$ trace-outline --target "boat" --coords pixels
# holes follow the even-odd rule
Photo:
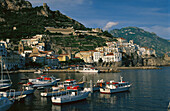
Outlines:
[[[3,70],[3,66],[2,57],[1,59],[1,77],[0,84],[0,88],[1,92],[3,90],[9,89],[11,87],[12,83],[10,79],[9,73],[8,76],[9,79],[4,79]]]
[[[96,83],[93,87],[93,91],[100,91],[100,88],[104,88],[106,86],[106,82],[102,79],[101,80],[97,80],[97,85]]]
[[[13,104],[14,103],[14,99],[10,99],[6,97],[0,97],[0,111],[7,111],[9,108],[10,110],[10,108]]]
[[[81,70],[79,69],[78,71],[82,73],[98,73],[99,71],[99,70],[92,67],[85,67]]]
[[[129,82],[122,81],[122,78],[124,77],[120,77],[121,81],[120,82],[116,82],[113,80],[109,81],[111,82],[106,82],[106,86],[104,88],[100,88],[100,93],[108,94],[115,93],[119,92],[128,91],[131,86],[129,83]]]
[[[13,97],[11,96],[18,97],[19,96],[33,94],[35,90],[35,88],[33,88],[32,83],[26,83],[28,84],[24,84],[22,87],[22,90],[20,91],[15,91],[15,89],[11,89],[8,91],[4,92],[0,92],[0,95],[4,97],[10,97],[8,96]],[[25,96],[23,96],[23,97],[24,97]]]
[[[68,79],[63,82],[59,82],[58,81],[57,86],[53,86],[52,89],[54,91],[56,91],[61,88],[67,88],[69,86],[79,86],[79,88],[83,88],[84,86],[84,82],[77,82],[76,80],[72,79]]]
[[[38,70],[33,73],[37,74],[43,74],[43,71],[39,70]]]
[[[60,77],[59,79],[54,78],[56,77],[51,76],[49,77],[45,75],[42,75],[42,76],[35,79],[29,79],[27,80],[33,84],[33,87],[37,88],[40,87],[52,86],[56,84],[58,84],[56,83],[60,81]]]
[[[77,102],[78,101],[85,100],[88,96],[91,90],[90,88],[84,88],[84,90],[83,91],[76,89],[79,87],[77,86],[73,87],[74,91],[71,92],[71,94],[68,94],[59,96],[55,96],[51,97],[52,103],[57,105],[61,105],[67,103]]]
[[[41,96],[44,97],[48,97],[57,96],[64,95],[71,92],[71,90],[66,90],[63,88],[58,89],[57,91],[47,92],[49,91],[45,92],[41,92]]]

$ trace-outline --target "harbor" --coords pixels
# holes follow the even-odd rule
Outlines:
[[[109,111],[113,109],[118,110],[127,110],[125,111],[138,110],[146,111],[151,110],[158,111],[163,110],[167,110],[170,98],[170,93],[168,89],[167,88],[170,82],[168,82],[170,78],[169,73],[169,69],[168,67],[164,67],[160,70],[161,69],[150,70],[152,69],[146,70],[121,70],[121,72],[117,73],[91,73],[93,74],[85,73],[49,73],[49,75],[53,75],[54,77],[59,78],[63,81],[70,78],[74,79],[78,81],[84,76],[85,76],[87,81],[93,80],[91,81],[96,82],[98,82],[96,81],[102,79],[108,82],[111,80],[119,81],[121,75],[123,78],[123,80],[127,81],[132,84],[131,89],[130,87],[129,91],[119,93],[109,94],[101,94],[101,93],[97,91],[97,92],[90,93],[86,100],[74,103],[66,104],[60,106],[52,104],[51,97],[41,97],[41,94],[43,90],[35,90],[34,94],[29,95],[21,101],[17,102],[15,102],[12,106],[9,111],[19,110],[23,110],[27,111],[32,110],[32,111],[37,110],[35,111],[48,110],[54,111],[77,110],[107,110]],[[26,77],[31,78],[35,78],[40,76],[40,74],[28,73],[17,73],[15,74],[10,74],[11,78],[13,82],[12,88],[17,89],[19,88],[18,83],[22,79]],[[164,90],[164,92],[161,92],[157,90]],[[134,78],[138,78],[139,79],[134,79]],[[163,95],[167,95],[166,97]],[[157,86],[157,88],[154,87]],[[160,102],[161,99],[161,104]]]

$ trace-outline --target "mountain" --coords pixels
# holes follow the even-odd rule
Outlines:
[[[132,40],[134,40],[134,44],[135,43],[142,47],[146,47],[150,48],[155,49],[156,53],[159,55],[161,55],[167,52],[170,52],[170,43],[169,41],[162,38],[161,38],[154,33],[151,33],[140,28],[134,27],[126,27],[124,28],[111,30],[110,33],[115,37],[122,37],[126,39],[127,41]]]
[[[46,3],[43,4],[43,6],[33,8],[31,3],[27,1],[23,0],[0,0],[0,39],[4,39],[9,38],[15,41],[17,41],[28,36],[31,36],[37,34],[37,33],[40,34],[44,33],[45,27],[58,27],[56,28],[72,27],[75,29],[86,29],[86,27],[82,24],[71,18],[65,15],[64,15],[59,11],[51,11],[49,7],[48,7]]]

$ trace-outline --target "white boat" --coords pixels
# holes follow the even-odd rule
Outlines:
[[[14,101],[12,98],[11,100],[6,97],[0,97],[0,111],[6,111],[13,105]]]
[[[39,70],[38,70],[33,73],[37,74],[43,74],[43,71]]]
[[[74,102],[84,100],[87,98],[91,90],[90,88],[86,88],[82,91],[77,90],[72,92],[70,93],[72,94],[68,94],[57,97],[52,97],[51,99],[53,104],[60,105],[62,104]]]
[[[102,88],[106,86],[106,82],[105,81],[104,82],[102,78],[101,80],[97,80],[97,85],[96,83],[93,87],[93,91],[99,91],[101,87]]]
[[[5,90],[10,88],[12,84],[12,82],[11,82],[9,74],[8,73],[8,78],[10,79],[4,79],[3,70],[3,66],[2,57],[1,60],[1,75],[0,86],[0,90]]]
[[[68,86],[79,86],[79,88],[83,88],[84,86],[84,82],[77,82],[76,80],[72,79],[68,79],[63,82],[58,82],[57,85],[59,86],[53,86],[52,89],[54,91],[56,91],[61,88],[66,88],[66,90]]]
[[[128,91],[131,86],[128,82],[122,81],[123,76],[122,78],[121,76],[121,81],[120,82],[116,82],[113,80],[109,81],[111,82],[106,82],[106,87],[104,88],[100,88],[100,93],[108,94],[115,93],[119,92]]]
[[[70,92],[71,92],[71,90],[67,90],[61,89],[57,91],[47,92],[42,92],[41,95],[43,97],[48,97],[57,96],[64,95]]]
[[[33,87],[27,84],[25,86],[24,84],[21,91],[16,91],[13,89],[12,89],[8,92],[0,92],[0,95],[4,97],[10,97],[8,96],[13,97],[11,96],[17,97],[22,95],[26,95],[33,94],[35,90]]]
[[[78,70],[79,72],[84,73],[98,73],[100,71],[97,69],[88,67],[84,67],[82,70]]]
[[[35,79],[28,79],[29,81],[30,82],[34,85],[32,86],[37,88],[38,87],[39,87],[54,86],[52,85],[58,84],[56,83],[60,81],[60,79],[56,79],[56,78],[52,76],[50,77],[48,77],[44,75],[42,75],[42,76]]]

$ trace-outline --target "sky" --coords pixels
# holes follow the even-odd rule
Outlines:
[[[31,2],[33,6],[33,7],[38,6],[42,6],[43,3],[47,3],[51,10],[55,11],[58,10],[62,13],[78,21],[86,26],[86,27],[91,28],[102,28],[103,30],[107,30],[109,31],[113,29],[119,29],[125,27],[129,27],[129,26],[142,28],[147,31],[156,33],[159,36],[165,39],[166,39],[170,40],[170,0],[26,0]]]

